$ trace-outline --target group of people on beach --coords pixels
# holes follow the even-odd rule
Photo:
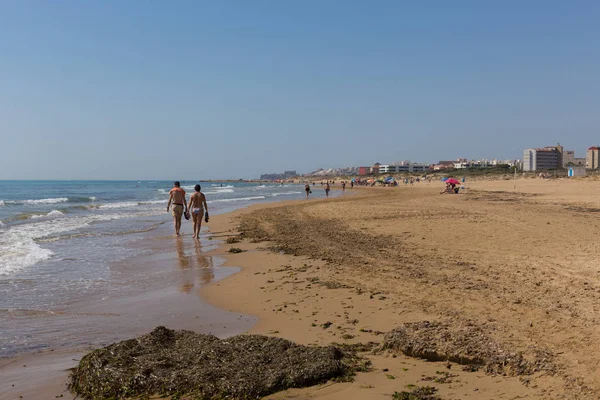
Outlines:
[[[331,189],[331,185],[335,185],[335,181],[327,181],[325,182],[321,182],[321,186],[323,186],[325,191],[326,196],[328,199]],[[312,195],[312,192],[311,187],[309,183],[305,183],[305,189],[306,197],[307,199],[311,193]],[[342,181],[341,184],[342,192],[345,192],[347,183],[345,182],[347,181]],[[350,181],[351,188],[355,187],[354,186],[354,181]],[[312,182],[312,185],[315,186],[315,182]]]
[[[185,217],[188,221],[191,217],[193,224],[193,237],[197,240],[199,237],[203,218],[207,224],[209,220],[208,207],[205,195],[201,191],[201,186],[197,183],[194,188],[195,192],[191,195],[188,203],[186,199],[186,192],[182,189],[179,181],[176,181],[173,188],[169,191],[169,198],[167,208],[167,212],[171,212],[174,220],[175,235],[180,236],[182,217]],[[191,208],[191,216],[189,211]]]

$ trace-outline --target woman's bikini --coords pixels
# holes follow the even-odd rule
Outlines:
[[[192,209],[192,213],[196,215],[202,215],[204,212],[203,207],[193,207]],[[194,202],[195,204],[196,200],[199,196],[197,196],[197,193],[193,195],[194,197]]]

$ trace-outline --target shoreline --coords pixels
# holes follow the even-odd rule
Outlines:
[[[357,374],[355,381],[290,390],[265,397],[273,400],[293,397],[323,399],[385,399],[411,385],[437,387],[441,398],[508,399],[523,397],[536,399],[589,398],[589,382],[569,381],[569,376],[591,377],[584,371],[593,371],[594,364],[571,362],[581,355],[563,337],[588,332],[575,318],[571,331],[559,335],[562,325],[550,328],[564,318],[560,309],[539,312],[544,293],[527,293],[531,278],[518,266],[532,263],[531,252],[545,254],[553,240],[545,219],[531,228],[544,236],[548,244],[541,244],[534,235],[528,242],[521,229],[552,210],[562,210],[555,217],[565,223],[575,217],[580,234],[595,228],[579,211],[600,204],[594,197],[600,183],[556,182],[518,180],[517,191],[512,190],[513,182],[471,182],[468,195],[438,196],[440,187],[434,183],[404,188],[355,188],[352,195],[328,199],[290,200],[259,204],[212,217],[207,235],[222,242],[205,255],[225,258],[224,267],[239,267],[241,271],[199,288],[198,294],[205,301],[223,311],[256,317],[257,322],[244,333],[278,336],[302,344],[382,342],[383,334],[406,322],[452,318],[488,318],[496,339],[508,340],[518,349],[534,345],[547,346],[558,354],[557,361],[566,373],[553,375],[542,373],[526,376],[493,376],[480,372],[465,372],[458,364],[427,361],[392,353],[366,356],[373,362],[374,371]],[[52,354],[43,359],[37,355],[18,359],[12,369],[17,376],[21,375],[20,363],[40,364],[32,376],[53,383],[46,388],[58,388],[69,372],[56,370],[68,366],[68,354]],[[258,218],[276,233],[275,240],[245,240],[227,245],[226,238],[237,235],[240,218]],[[542,287],[562,278],[550,269],[534,272],[540,265],[534,263],[533,276],[542,281]],[[501,220],[510,224],[512,235],[504,236],[485,234]],[[518,323],[510,326],[502,324],[515,316],[531,325],[525,329]],[[446,372],[453,377],[442,384],[433,380]],[[578,305],[560,297],[563,306],[568,310]],[[459,238],[471,231],[478,233],[465,243]],[[494,291],[511,282],[519,284],[501,292]],[[227,252],[232,246],[245,250],[237,255]],[[461,251],[448,257],[442,255],[458,246]],[[503,253],[501,248],[511,245],[517,253]],[[407,265],[396,272],[392,266],[399,261]],[[382,240],[390,241],[390,248],[381,248]],[[593,358],[594,354],[589,347],[581,350]],[[453,214],[452,225],[445,224],[449,214]],[[0,359],[0,375],[6,370]]]
[[[50,394],[64,398],[74,398],[66,389],[69,369],[75,366],[79,359],[93,349],[112,342],[134,337],[149,332],[157,326],[164,325],[172,329],[187,329],[202,333],[212,333],[219,337],[226,337],[247,332],[249,327],[257,322],[253,316],[236,313],[218,307],[208,302],[200,292],[202,288],[211,283],[200,283],[202,276],[194,276],[195,267],[189,265],[197,257],[191,250],[194,243],[190,233],[184,234],[179,242],[171,233],[171,224],[167,222],[146,233],[146,239],[141,241],[129,241],[128,246],[151,248],[155,254],[138,259],[127,260],[112,264],[111,268],[130,275],[143,268],[145,273],[165,272],[169,281],[165,287],[169,291],[165,294],[163,289],[160,293],[147,296],[142,292],[129,296],[116,298],[109,304],[94,305],[89,302],[73,307],[83,315],[93,313],[106,314],[118,310],[133,315],[146,312],[151,309],[150,315],[163,315],[163,319],[149,325],[146,322],[141,330],[137,324],[131,334],[116,333],[120,338],[104,343],[45,349],[18,354],[0,359],[0,399],[37,398]],[[202,256],[209,259],[223,258],[228,254],[217,250],[226,243],[219,244],[219,238],[212,225],[232,214],[257,209],[277,206],[283,203],[306,202],[306,200],[279,200],[256,204],[220,214],[211,215],[210,227],[205,225],[201,237],[201,246],[209,249],[202,252]],[[199,299],[202,312],[212,318],[207,324],[198,324],[188,316],[199,313],[192,304],[181,307],[181,300],[187,295]],[[207,277],[215,283],[237,273],[238,266],[228,265],[222,260],[212,270],[222,271],[229,270],[215,281],[213,277]],[[175,322],[164,319],[171,311],[177,311],[178,316],[170,315],[169,318],[175,317]],[[183,244],[183,251],[172,243]],[[314,202],[320,200],[315,198],[308,201]],[[130,265],[136,266],[132,272]]]

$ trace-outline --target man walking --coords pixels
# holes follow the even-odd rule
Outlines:
[[[172,203],[173,205],[172,214],[174,221],[175,232],[177,236],[180,236],[181,220],[184,213],[187,209],[187,204],[185,196],[186,194],[184,190],[180,186],[180,181],[174,182],[174,186],[169,193],[170,195],[167,208],[167,212],[169,212]]]

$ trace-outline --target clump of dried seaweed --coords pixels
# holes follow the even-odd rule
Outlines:
[[[287,388],[308,386],[352,375],[358,365],[355,354],[334,346],[322,347],[306,347],[280,338],[257,335],[241,335],[226,339],[220,339],[214,336],[187,331],[176,331],[158,326],[150,333],[135,339],[125,340],[94,351],[84,357],[70,375],[69,389],[86,399],[101,398],[120,398],[159,395],[179,396],[184,395],[202,399],[256,399]]]
[[[441,400],[441,398],[436,395],[438,389],[434,387],[428,386],[422,387],[414,387],[409,391],[395,392],[392,396],[392,400]]]
[[[413,323],[406,323],[386,334],[381,349],[397,350],[409,356],[426,359],[432,361],[450,361],[469,366],[473,369],[483,368],[488,374],[521,375],[528,375],[541,370],[548,371],[553,370],[552,355],[548,352],[536,350],[534,356],[527,359],[523,353],[510,350],[492,339],[485,329],[478,325],[468,321],[462,324],[452,324],[444,322],[436,322],[422,321]]]

